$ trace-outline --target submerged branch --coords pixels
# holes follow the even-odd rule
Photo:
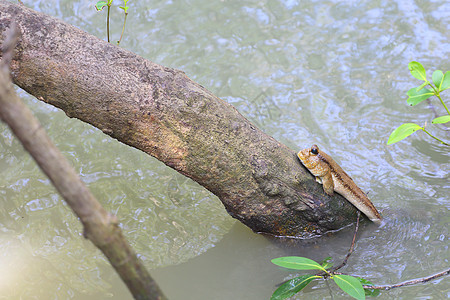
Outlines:
[[[363,285],[363,288],[372,289],[389,290],[395,288],[400,287],[417,284],[420,283],[424,283],[440,277],[445,276],[450,274],[450,268],[447,269],[443,271],[429,276],[417,279],[408,280],[401,283],[390,285],[382,285],[378,286],[374,285]]]
[[[357,215],[357,219],[353,236],[352,242],[347,254],[342,263],[338,266],[333,268],[331,272],[337,271],[338,270],[345,266],[347,263],[349,258],[353,252],[354,247],[358,230],[359,228],[360,217],[361,213],[358,211]]]

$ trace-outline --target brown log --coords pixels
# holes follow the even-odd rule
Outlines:
[[[284,236],[309,236],[340,228],[356,220],[356,209],[338,194],[328,197],[299,162],[294,151],[262,132],[247,120],[233,107],[190,79],[181,71],[158,65],[131,52],[101,40],[57,19],[4,0],[0,0],[0,33],[15,19],[22,34],[12,65],[13,82],[39,99],[62,109],[70,117],[75,117],[100,129],[105,133],[124,143],[148,153],[172,168],[194,180],[218,196],[229,213],[255,231]]]
[[[116,217],[108,213],[94,197],[65,158],[52,142],[39,122],[25,104],[20,100],[16,94],[11,81],[8,67],[12,51],[1,51],[5,54],[0,64],[0,120],[5,121],[25,148],[35,160],[41,169],[49,178],[55,187],[80,220],[83,225],[85,237],[92,241],[104,254],[132,293],[135,299],[142,299],[157,300],[166,298],[126,240],[119,226]],[[9,30],[7,47],[12,50],[14,30]]]

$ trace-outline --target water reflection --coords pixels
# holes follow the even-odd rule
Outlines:
[[[381,211],[388,223],[378,230],[366,224],[361,230],[355,251],[345,272],[364,276],[376,283],[387,284],[427,275],[448,265],[449,154],[447,149],[435,144],[419,133],[404,142],[387,147],[386,142],[391,131],[401,123],[430,121],[435,113],[443,114],[436,102],[435,108],[426,104],[411,108],[406,105],[406,91],[418,83],[408,74],[407,65],[410,60],[419,60],[429,69],[450,70],[448,36],[450,9],[448,1],[201,1],[143,1],[131,2],[125,38],[121,45],[155,62],[183,70],[192,78],[232,104],[256,125],[293,149],[301,149],[317,143],[348,171]],[[202,188],[141,153],[118,143],[89,126],[68,118],[59,110],[31,99],[21,92],[52,137],[105,207],[118,215],[126,235],[171,299],[268,299],[276,284],[294,275],[269,263],[270,259],[282,255],[297,254],[319,260],[331,255],[336,261],[345,256],[351,237],[351,228],[321,239],[288,247],[270,241],[236,223],[227,215],[220,202]],[[0,125],[0,259],[2,274],[0,278],[0,298],[127,299],[129,294],[99,252],[81,237],[81,225],[4,125]],[[23,1],[26,5],[65,20],[103,39],[105,14],[97,14],[88,0]],[[448,283],[445,279],[436,283],[383,292],[383,298],[448,298]],[[319,282],[305,290],[301,299],[332,299],[327,284]],[[113,11],[113,41],[120,31],[121,17]],[[337,289],[331,288],[333,296],[342,295]],[[445,131],[438,128],[436,133],[445,136]]]

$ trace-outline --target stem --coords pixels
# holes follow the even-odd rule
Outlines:
[[[117,45],[119,45],[123,36],[124,31],[126,23],[126,21],[128,13],[126,12],[125,14],[123,26],[119,41],[118,40]]]
[[[435,94],[441,102],[444,107],[449,115],[450,115],[450,111],[449,110],[443,101],[438,90],[436,90],[436,88],[431,84],[429,84],[433,90]]]
[[[447,143],[434,136],[425,129],[425,125],[423,128],[422,126],[422,130],[426,133],[431,137],[437,140],[443,144],[449,146],[450,146],[450,144]]]
[[[445,104],[440,96],[439,92],[436,96],[437,96],[446,110],[449,115],[450,115],[450,111],[449,110]]]
[[[109,27],[110,11],[111,3],[108,3],[107,8],[108,6],[107,11],[107,39],[108,43],[110,42]]]
[[[342,263],[338,266],[332,269],[332,273],[345,266],[354,249],[355,241],[356,241],[356,237],[359,227],[360,215],[360,211],[358,211],[357,214],[357,219],[353,237],[351,245],[349,250],[347,254]]]
[[[356,237],[359,227],[360,215],[360,211],[358,211],[357,214],[357,219],[352,241],[350,248],[346,256],[343,261],[339,266],[332,268],[329,270],[325,270],[322,272],[315,275],[320,276],[324,278],[330,277],[333,275],[338,274],[342,274],[336,271],[341,268],[345,266],[350,256],[353,252],[356,239]]]

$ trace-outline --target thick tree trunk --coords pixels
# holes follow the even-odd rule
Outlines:
[[[355,220],[355,208],[339,195],[327,196],[306,169],[302,167],[293,151],[262,132],[247,120],[228,103],[216,97],[203,87],[189,79],[183,72],[158,65],[128,51],[103,41],[57,19],[34,11],[23,6],[0,0],[0,44],[3,40],[4,31],[14,18],[22,34],[12,65],[13,82],[39,99],[62,109],[68,116],[77,118],[100,129],[105,133],[124,143],[148,153],[183,174],[193,179],[219,197],[229,213],[255,231],[277,235],[306,236],[339,228]]]

